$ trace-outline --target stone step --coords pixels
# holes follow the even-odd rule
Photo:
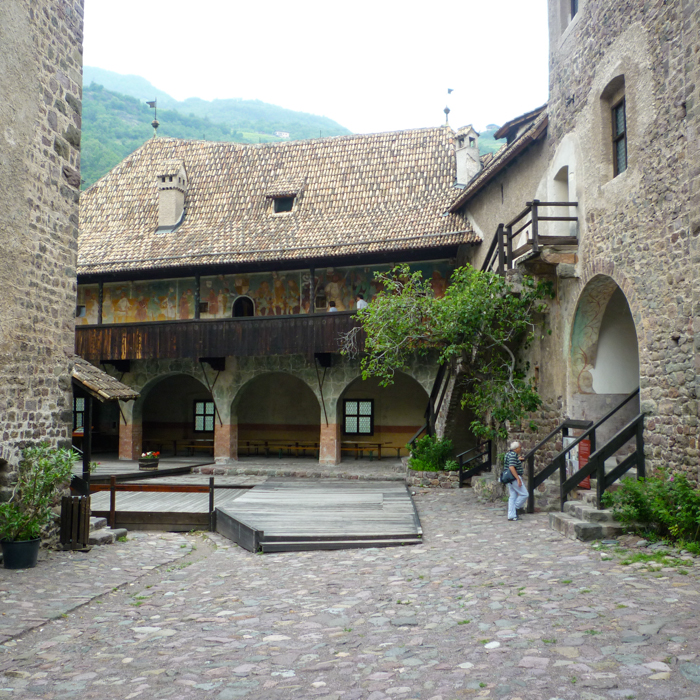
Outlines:
[[[611,511],[603,509],[598,510],[594,504],[588,503],[578,500],[567,501],[564,505],[564,512],[569,514],[576,518],[587,522],[600,523],[614,523],[615,519]]]
[[[90,532],[89,543],[91,545],[102,545],[111,544],[121,537],[126,536],[127,530],[123,528],[117,528],[113,529],[105,527],[100,529],[95,530]]]
[[[107,519],[104,517],[90,517],[90,532],[101,529],[107,527]]]
[[[549,513],[549,520],[550,528],[559,532],[570,539],[578,539],[582,541],[589,541],[603,539],[616,538],[624,533],[624,528],[618,523],[610,523],[590,522],[579,519],[569,513],[563,512]]]

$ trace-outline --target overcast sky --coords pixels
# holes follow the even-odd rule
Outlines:
[[[121,0],[117,3],[85,0],[84,64],[122,73],[139,75],[180,101],[188,97],[257,99],[285,107],[329,117],[356,133],[424,127],[443,124],[446,103],[451,108],[450,123],[454,128],[470,123],[479,129],[490,123],[501,123],[544,103],[547,98],[547,0],[436,0],[372,0],[335,1],[227,0]]]

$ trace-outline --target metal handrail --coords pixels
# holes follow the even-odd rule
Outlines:
[[[456,456],[459,463],[459,487],[462,488],[464,481],[484,471],[490,471],[492,468],[492,441],[489,440]],[[486,457],[486,460],[470,468],[465,471],[465,467],[477,460]],[[465,462],[463,457],[475,451],[480,450],[482,451],[475,455]]]

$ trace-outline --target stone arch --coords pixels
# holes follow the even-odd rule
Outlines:
[[[340,428],[341,440],[352,441],[353,437],[359,440],[387,443],[395,447],[404,446],[417,430],[422,426],[429,395],[428,391],[421,381],[407,372],[397,372],[393,384],[387,387],[381,387],[377,378],[362,379],[361,375],[356,376],[346,383],[336,400],[335,418]],[[373,401],[373,430],[371,436],[362,434],[354,436],[347,434],[348,425],[347,421],[353,418],[344,416],[345,400],[364,399]]]
[[[633,302],[625,292],[624,285],[619,284],[611,275],[598,272],[582,283],[571,328],[569,350],[569,362],[573,412],[577,418],[596,420],[620,402],[622,398],[639,386],[639,360],[638,327],[633,310]],[[629,406],[630,411],[623,411],[622,419],[631,411],[637,412],[639,405],[638,399]]]
[[[321,422],[323,418],[323,410],[317,394],[304,379],[290,372],[274,371],[260,372],[249,379],[239,387],[231,403],[231,421],[237,424],[239,455],[251,451],[246,449],[247,444],[266,442],[296,442],[319,443]]]
[[[154,379],[147,384],[147,390],[138,401],[140,405],[135,411],[134,420],[140,419],[144,449],[159,449],[167,452],[173,447],[173,441],[190,442],[195,439],[206,439],[213,440],[215,427],[220,418],[210,405],[202,406],[200,426],[196,423],[196,403],[213,402],[211,393],[205,383],[188,373],[180,372],[171,372]]]

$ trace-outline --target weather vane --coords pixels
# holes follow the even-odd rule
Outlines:
[[[146,102],[148,106],[154,110],[154,120],[152,121],[152,125],[154,129],[154,139],[157,135],[157,130],[159,126],[159,123],[157,119],[157,99],[155,100]]]

